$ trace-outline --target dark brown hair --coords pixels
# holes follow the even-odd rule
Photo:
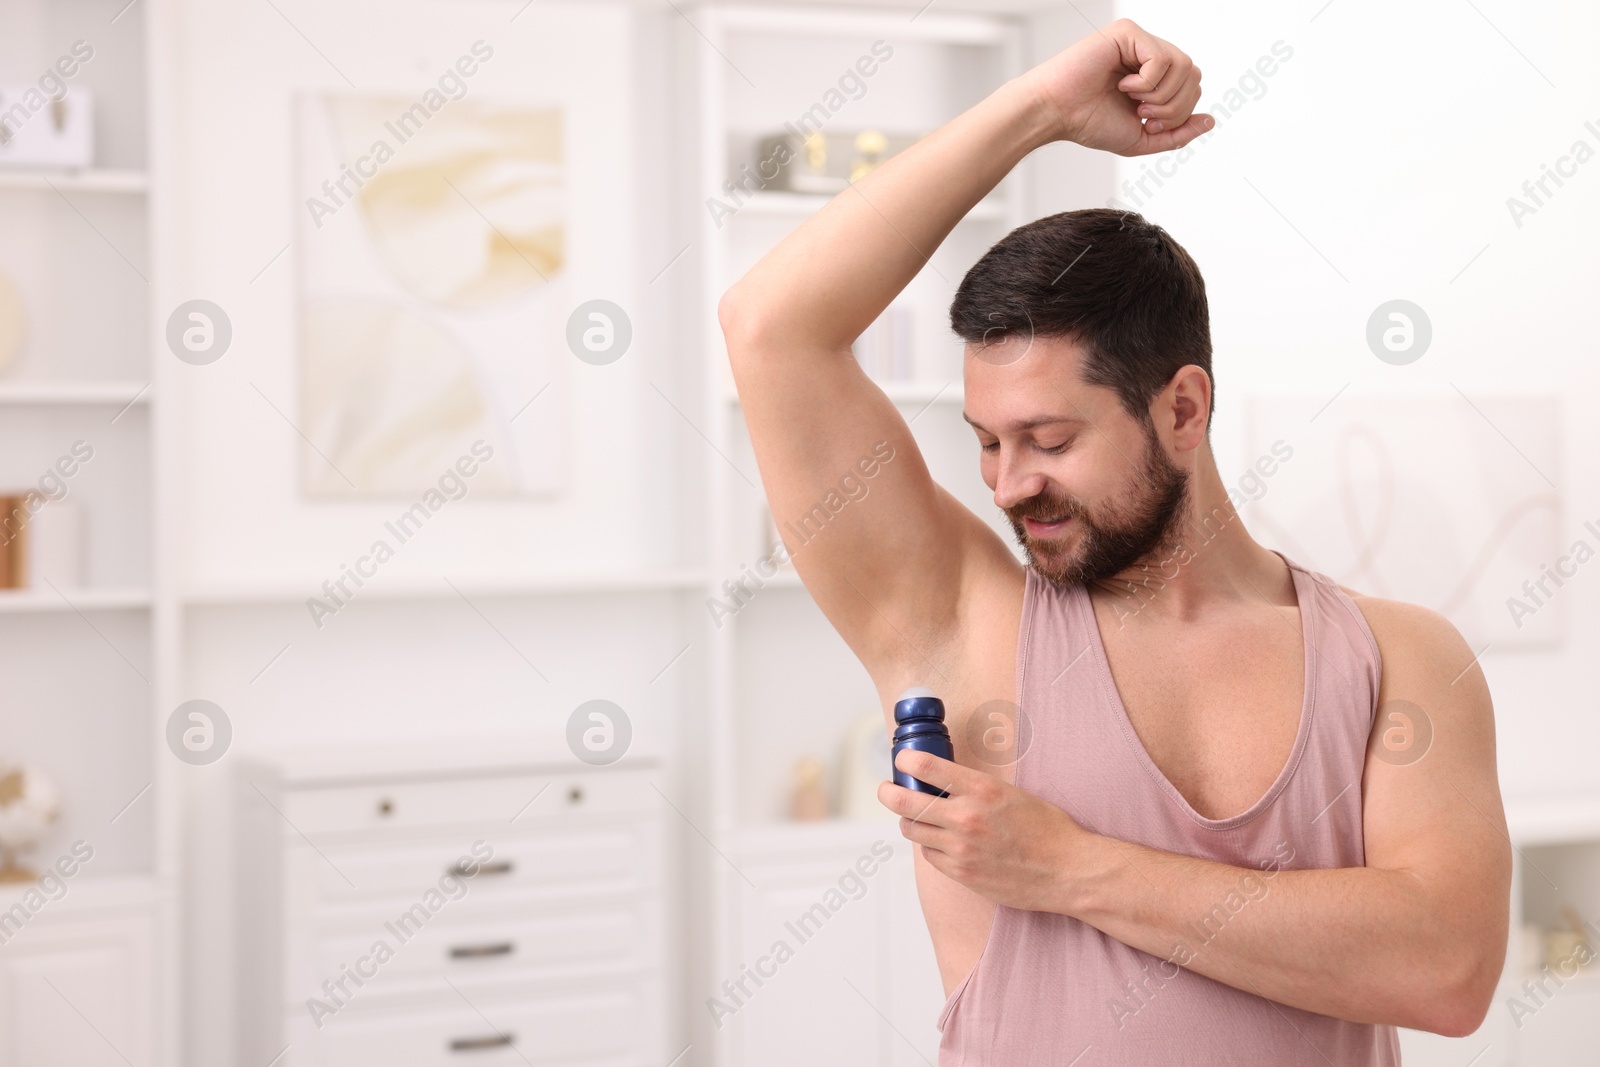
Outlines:
[[[1165,230],[1132,211],[1086,209],[1052,215],[1018,227],[989,249],[964,277],[950,306],[952,330],[967,344],[999,343],[1008,336],[1069,337],[1082,346],[1085,358],[1082,376],[1087,383],[1113,389],[1130,415],[1148,425],[1150,403],[1181,367],[1194,363],[1212,377],[1208,305],[1202,275],[1192,258]],[[1208,419],[1215,406],[1215,382]]]

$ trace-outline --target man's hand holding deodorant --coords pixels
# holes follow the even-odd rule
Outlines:
[[[892,752],[894,781],[879,784],[879,801],[900,816],[901,835],[922,847],[922,854],[935,869],[995,902],[1019,909],[1065,912],[1064,902],[1071,899],[1073,873],[1084,847],[1092,837],[1058,807],[991,774],[956,763],[942,701],[927,688],[914,687],[904,692],[895,704]]]

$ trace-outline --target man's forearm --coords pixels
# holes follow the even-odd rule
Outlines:
[[[734,318],[790,351],[806,348],[840,351],[854,341],[921,268],[959,220],[1035,148],[1056,138],[1059,127],[1025,76],[1007,82],[987,98],[849,186],[774,248],[730,292]]]
[[[1070,873],[1062,879],[1062,899],[1052,910],[1078,918],[1114,938],[1177,965],[1273,1001],[1352,1021],[1389,1023],[1445,1033],[1471,1032],[1500,974],[1504,950],[1491,917],[1451,906],[1447,887],[1429,886],[1416,874],[1363,867],[1303,870],[1253,870],[1166,852],[1090,834]]]

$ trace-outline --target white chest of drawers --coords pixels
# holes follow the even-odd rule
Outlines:
[[[492,1067],[502,1064],[640,1067],[667,1062],[666,1031],[663,803],[653,761],[639,758],[595,769],[544,746],[516,745],[493,750],[320,752],[241,760],[237,782],[240,1062],[287,1067]]]

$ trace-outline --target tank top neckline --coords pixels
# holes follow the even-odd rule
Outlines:
[[[1122,735],[1137,762],[1180,812],[1197,825],[1210,830],[1229,830],[1248,823],[1266,811],[1289,784],[1303,758],[1312,730],[1318,673],[1314,634],[1317,613],[1312,603],[1312,579],[1302,568],[1276,550],[1271,550],[1283,560],[1289,570],[1296,595],[1302,641],[1303,671],[1303,695],[1295,739],[1284,765],[1263,794],[1242,812],[1218,820],[1198,813],[1155,762],[1134,728],[1114,680],[1088,588],[1082,582],[1070,588],[1070,599],[1087,631],[1091,663]]]

